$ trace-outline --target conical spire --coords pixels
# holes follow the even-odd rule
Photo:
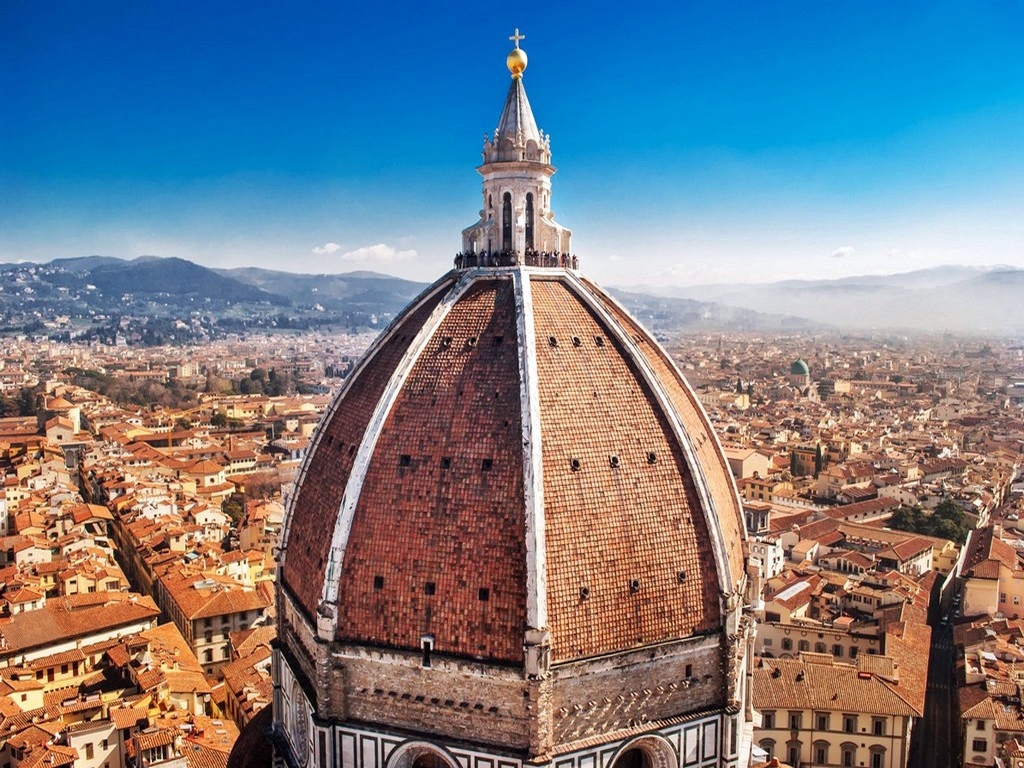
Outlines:
[[[522,258],[527,265],[553,266],[574,264],[570,252],[571,231],[556,223],[550,206],[551,176],[556,172],[551,162],[550,138],[539,130],[524,88],[522,75],[527,66],[527,55],[518,45],[524,37],[517,30],[510,38],[516,45],[506,57],[506,64],[513,78],[493,137],[484,136],[483,163],[478,169],[483,178],[483,205],[478,223],[463,230],[463,254],[469,254],[459,262],[462,266],[479,264],[478,253],[494,255],[485,262],[496,265],[517,262]]]
[[[525,147],[527,142],[532,141],[540,146],[541,138],[521,77],[514,75],[498,124],[495,130],[495,143],[502,147],[506,140],[510,140],[515,147]],[[517,159],[511,157],[501,159]]]
[[[513,78],[494,136],[494,145],[498,151],[497,160],[504,161],[524,159],[524,151],[528,142],[533,142],[536,148],[542,144],[541,135],[539,131],[523,85],[522,74],[528,65],[528,56],[519,46],[519,41],[525,38],[516,27],[514,35],[508,38],[514,42],[515,48],[507,55],[506,64]]]

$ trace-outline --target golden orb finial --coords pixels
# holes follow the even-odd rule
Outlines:
[[[514,78],[518,78],[526,68],[528,63],[528,58],[525,52],[519,46],[519,41],[526,38],[520,33],[517,27],[514,34],[508,38],[514,42],[515,47],[507,56],[506,63],[509,70]]]

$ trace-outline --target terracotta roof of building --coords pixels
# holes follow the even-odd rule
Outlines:
[[[1020,570],[1015,549],[995,535],[994,526],[988,526],[984,528],[972,530],[966,545],[967,549],[963,557],[962,572],[965,578],[998,579],[1000,566],[1006,567],[1011,571]]]
[[[6,644],[1,653],[6,656],[24,652],[36,648],[41,648],[58,641],[84,636],[105,629],[110,629],[146,620],[155,621],[159,614],[159,610],[151,598],[144,596],[130,596],[117,592],[110,593],[96,592],[92,596],[105,596],[111,601],[86,603],[72,599],[80,596],[73,596],[47,602],[45,606],[34,611],[16,614],[9,622],[0,627],[0,632]]]
[[[148,708],[126,707],[111,707],[109,711],[109,716],[112,722],[117,729],[122,730],[136,727],[142,724],[142,728],[148,725]]]
[[[47,744],[32,750],[19,764],[19,768],[55,768],[73,765],[79,757],[78,751],[74,748],[53,744]]]
[[[165,574],[160,581],[167,597],[177,605],[186,619],[207,618],[246,611],[261,612],[274,603],[270,586],[261,582],[255,587],[244,587],[228,577],[214,577],[207,574],[196,574],[181,571]]]
[[[245,656],[261,646],[270,647],[277,634],[277,625],[271,625],[232,632],[230,636],[231,647],[238,656]]]
[[[857,666],[833,661],[831,656],[823,655],[820,660],[806,661],[799,659],[762,659],[754,669],[753,688],[753,703],[758,710],[808,710],[864,713],[869,714],[920,717],[924,711],[915,708],[894,690],[895,685],[881,676],[859,670]]]
[[[173,728],[156,728],[156,729],[139,732],[134,737],[135,744],[138,751],[147,750],[162,746],[172,745],[178,733],[177,729]]]

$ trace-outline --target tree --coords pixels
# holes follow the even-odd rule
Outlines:
[[[214,411],[210,418],[210,425],[216,428],[222,428],[227,426],[228,421],[226,415],[220,411]]]
[[[222,504],[222,512],[228,516],[236,526],[240,524],[244,518],[245,512],[245,499],[243,495],[239,493],[233,493],[226,498]]]
[[[275,498],[280,495],[281,479],[277,470],[255,473],[248,477],[245,484],[246,498],[252,500],[263,500]]]
[[[189,419],[185,417],[181,417],[175,421],[175,429],[181,431],[186,431],[192,429],[192,423]]]
[[[922,534],[951,540],[957,543],[964,543],[971,529],[969,520],[953,499],[946,498],[929,514],[919,506],[898,508],[888,522],[888,528]]]
[[[0,393],[0,417],[5,417],[16,416],[18,413],[18,404],[9,398],[4,393]]]
[[[32,416],[36,415],[39,396],[42,391],[42,384],[35,387],[29,388],[22,388],[19,393],[17,401],[18,415],[23,416]]]

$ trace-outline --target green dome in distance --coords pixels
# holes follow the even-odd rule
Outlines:
[[[791,375],[809,375],[809,368],[806,362],[801,358],[792,363],[790,370]]]

